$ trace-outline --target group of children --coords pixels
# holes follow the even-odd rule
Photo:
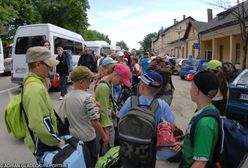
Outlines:
[[[87,91],[94,76],[92,72],[85,66],[78,66],[72,71],[70,77],[73,82],[73,91],[67,94],[63,100],[59,110],[59,114],[62,119],[67,118],[70,125],[69,130],[71,135],[82,140],[86,145],[90,152],[91,160],[89,167],[94,167],[97,161],[99,154],[103,155],[107,150],[116,145],[116,135],[118,135],[118,121],[123,119],[132,106],[131,101],[131,97],[127,99],[119,111],[116,109],[113,86],[123,85],[127,87],[132,87],[131,83],[132,75],[129,67],[123,63],[118,63],[109,56],[103,59],[99,68],[99,78],[97,79],[93,95],[89,94]],[[183,154],[180,167],[205,167],[211,160],[217,139],[218,132],[217,121],[211,117],[206,117],[200,121],[197,125],[196,131],[194,137],[194,144],[190,140],[189,134],[191,124],[197,115],[206,111],[211,111],[216,112],[216,108],[212,103],[212,99],[217,93],[219,89],[219,82],[214,72],[208,71],[203,71],[195,74],[190,91],[192,101],[196,103],[197,108],[185,134],[184,141],[176,142],[170,150],[178,152],[182,149]],[[138,99],[140,105],[149,105],[154,99],[158,99],[159,105],[155,112],[155,118],[157,125],[161,122],[161,118],[175,126],[175,118],[168,104],[171,103],[172,97],[168,99],[163,97],[167,95],[172,96],[174,88],[168,71],[164,70],[168,65],[160,58],[156,58],[147,68],[147,69],[141,76],[138,85]],[[122,165],[127,168],[136,167],[155,167],[156,157],[156,144],[154,144],[153,160],[148,162],[145,160],[131,160],[122,156]]]

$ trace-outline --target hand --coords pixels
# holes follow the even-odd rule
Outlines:
[[[179,142],[176,142],[172,145],[176,145],[174,146],[176,147],[170,148],[176,152],[179,152],[181,149],[182,144],[183,146],[183,141]]]
[[[60,141],[57,145],[57,147],[61,148],[66,144],[65,141],[61,140],[63,141]]]
[[[109,143],[109,138],[108,134],[104,134],[106,135],[102,138],[105,146],[106,145]]]

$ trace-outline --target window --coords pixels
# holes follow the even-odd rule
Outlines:
[[[82,51],[82,43],[77,42],[70,40],[58,37],[54,37],[54,50],[56,54],[56,49],[57,47],[61,47],[65,50],[71,50],[73,55],[80,55],[80,54]]]
[[[27,49],[34,46],[40,46],[41,41],[46,39],[46,36],[30,36],[28,37],[18,37],[16,43],[15,54],[26,54]]]
[[[240,43],[236,43],[236,53],[235,62],[236,64],[240,64]]]

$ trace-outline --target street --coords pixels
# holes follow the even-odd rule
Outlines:
[[[14,139],[12,135],[8,133],[4,121],[4,110],[9,100],[9,96],[19,93],[20,90],[17,85],[11,84],[10,77],[6,77],[0,76],[0,105],[1,109],[0,118],[1,118],[0,125],[0,163],[35,163],[35,160],[32,154],[25,146],[22,140]],[[171,108],[176,117],[176,123],[184,132],[186,129],[189,121],[193,113],[196,108],[195,104],[191,101],[189,92],[190,90],[191,82],[183,80],[181,80],[179,76],[173,76],[173,81],[175,88],[174,96]],[[167,167],[174,168],[178,167],[178,163],[170,163],[165,161],[157,160],[157,168]],[[50,92],[50,95],[53,102],[56,110],[57,110],[61,102],[58,100],[59,96],[59,92]],[[247,160],[243,167],[243,168],[247,168],[248,166]],[[72,85],[68,85],[68,90],[71,90]],[[91,87],[89,91],[92,91],[92,87]]]

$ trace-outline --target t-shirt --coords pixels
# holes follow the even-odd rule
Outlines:
[[[157,124],[161,121],[162,118],[169,122],[173,123],[175,120],[175,118],[169,106],[164,100],[158,99],[159,105],[155,113],[155,117]],[[123,118],[129,110],[131,107],[131,97],[129,97],[125,102],[123,106],[119,112],[120,116],[120,118]],[[150,105],[153,99],[153,98],[143,96],[139,96],[139,104],[144,105]]]
[[[150,62],[150,58],[143,58],[141,62],[142,68],[142,72],[145,73],[147,69]]]
[[[70,125],[69,128],[70,134],[77,138],[83,140],[81,141],[88,142],[94,140],[96,137],[95,129],[94,128],[91,124],[91,120],[99,119],[100,117],[98,109],[96,106],[96,103],[94,99],[90,94],[85,91],[81,90],[74,90],[65,96],[59,109],[59,114],[65,117],[65,115],[68,119]]]
[[[218,137],[218,122],[215,118],[211,117],[205,117],[198,121],[198,122],[195,129],[194,140],[194,144],[192,145],[190,138],[190,129],[193,122],[197,115],[201,114],[199,113],[204,113],[204,111],[213,109],[213,112],[216,112],[215,107],[211,104],[206,107],[196,112],[192,118],[186,131],[184,142],[182,149],[183,153],[183,167],[186,168],[191,167],[195,160],[203,161],[207,161],[211,160]]]
[[[112,85],[105,83],[99,83],[97,87],[96,86],[95,97],[97,102],[99,102],[100,106],[100,122],[102,126],[102,127],[106,127],[113,126],[113,123],[111,118],[113,110],[113,106],[111,98],[110,100],[110,96],[112,93]]]

